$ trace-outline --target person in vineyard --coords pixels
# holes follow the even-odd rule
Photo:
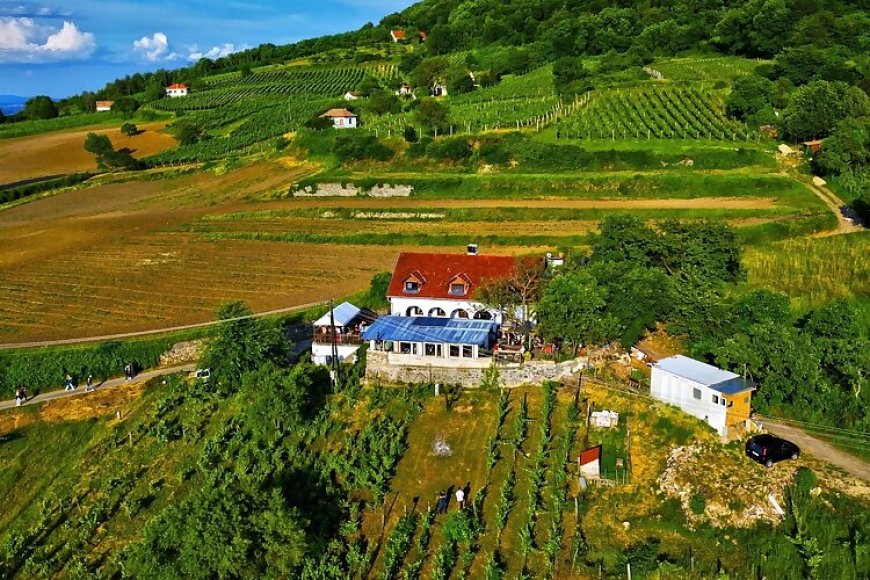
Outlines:
[[[441,490],[438,494],[436,508],[436,513],[441,514],[447,512],[447,504],[448,504],[446,491]]]
[[[86,391],[90,392],[94,390],[93,379],[93,377],[90,373],[87,378],[86,387]]]
[[[458,485],[455,494],[458,506],[458,509],[463,510],[465,509],[465,492],[462,486]]]
[[[65,378],[65,391],[70,391],[75,390],[76,387],[74,385],[72,376],[68,373]]]
[[[27,400],[26,390],[24,386],[19,386],[16,390],[16,406],[20,406]]]

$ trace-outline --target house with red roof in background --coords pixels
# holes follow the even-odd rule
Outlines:
[[[479,255],[477,245],[470,244],[465,254],[447,254],[407,252],[400,254],[387,292],[391,316],[423,317],[492,320],[498,324],[502,324],[502,312],[488,309],[482,304],[474,300],[474,292],[488,279],[504,278],[510,276],[516,262],[515,258],[509,256]]]
[[[343,108],[335,108],[330,110],[319,116],[322,118],[326,118],[332,120],[334,129],[355,129],[358,125],[358,117],[355,113]]]
[[[391,31],[390,33],[392,40],[396,43],[405,41],[407,37],[405,31],[400,29],[396,29]]]
[[[166,88],[166,92],[167,96],[172,98],[188,96],[189,92],[189,88],[186,84],[180,83],[175,83],[170,85]]]

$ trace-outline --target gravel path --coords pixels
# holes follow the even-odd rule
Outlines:
[[[28,399],[22,406],[32,405],[63,398],[81,396],[89,394],[85,389],[85,385],[81,384],[74,391],[66,391],[62,390],[46,392],[35,396]],[[178,366],[162,368],[146,371],[139,374],[133,379],[133,382],[145,382],[153,378],[183,372],[192,372],[197,366],[193,364],[187,364]],[[95,391],[116,387],[128,382],[123,378],[114,378],[95,385]],[[0,402],[0,410],[10,409],[16,407],[16,401],[13,399]]]
[[[841,468],[850,474],[870,483],[870,463],[848,453],[828,443],[810,435],[797,427],[765,418],[762,421],[764,428],[773,433],[797,444],[801,449],[802,453],[808,453],[821,460]]]

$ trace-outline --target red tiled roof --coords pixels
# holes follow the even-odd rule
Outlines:
[[[96,101],[96,107],[99,108],[103,107],[107,107],[111,108],[114,104],[114,101]]]
[[[167,89],[188,89],[188,86],[185,84],[176,83],[167,87]]]
[[[357,115],[350,111],[346,109],[341,109],[335,108],[329,110],[325,113],[320,116],[322,118],[329,118],[352,117],[357,117]]]
[[[467,297],[471,296],[476,288],[486,279],[506,277],[510,274],[516,262],[515,258],[507,256],[494,256],[455,254],[414,253],[401,253],[398,259],[387,293],[391,297],[414,297],[444,299],[456,299],[458,296],[449,294],[449,284],[458,276],[463,276],[471,285]],[[418,292],[410,293],[404,292],[404,282],[411,275],[425,279]]]
[[[578,463],[580,466],[588,464],[601,459],[601,454],[602,446],[598,444],[598,446],[582,451],[578,459]]]
[[[406,34],[404,30],[394,30],[393,29],[392,34],[394,38],[405,38]]]

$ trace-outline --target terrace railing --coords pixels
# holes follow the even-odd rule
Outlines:
[[[355,332],[340,333],[326,332],[316,332],[313,338],[313,342],[320,344],[332,344],[334,342],[339,345],[358,345],[362,344],[362,340],[360,334]]]

